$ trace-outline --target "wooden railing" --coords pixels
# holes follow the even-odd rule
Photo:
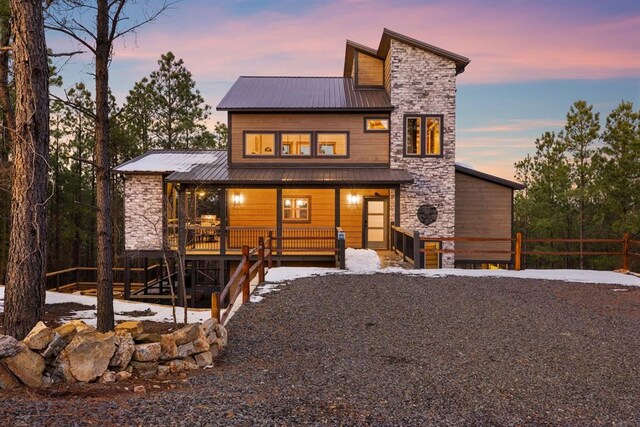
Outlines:
[[[51,272],[46,274],[46,286],[47,290],[53,290],[65,292],[86,291],[91,291],[95,290],[97,281],[96,277],[97,271],[97,267],[75,267]],[[142,290],[158,279],[161,274],[159,263],[144,267],[136,267],[130,269],[131,273],[135,275],[134,280],[130,283],[135,290]],[[123,267],[115,267],[112,269],[114,278],[114,294],[119,295],[125,295],[126,276],[126,269]]]
[[[262,236],[258,238],[258,246],[251,249],[246,244],[242,248],[242,258],[236,269],[221,293],[213,293],[211,303],[211,316],[223,324],[227,319],[240,293],[242,293],[242,304],[249,302],[250,296],[250,285],[251,281],[257,274],[259,283],[263,283],[265,279],[266,270],[272,267],[273,241],[272,231],[266,239]],[[221,308],[228,297],[230,301],[221,315]],[[252,265],[252,257],[258,258]]]

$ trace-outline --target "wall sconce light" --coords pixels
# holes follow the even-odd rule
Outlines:
[[[236,206],[237,206],[243,203],[244,197],[241,195],[243,194],[234,194],[232,197],[233,205]]]
[[[205,194],[205,192],[203,191],[202,191],[198,192],[199,199],[200,198],[204,198]]]
[[[358,195],[350,194],[347,197],[348,203],[351,205],[358,205],[359,201],[359,197]]]

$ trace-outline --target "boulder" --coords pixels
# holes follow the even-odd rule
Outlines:
[[[157,372],[158,364],[157,362],[145,362],[131,361],[131,365],[133,369],[133,373],[140,377],[145,378],[149,378],[155,376]]]
[[[219,350],[217,346],[216,345],[212,345],[211,347],[210,345],[210,350],[209,350],[212,356],[212,358],[216,358],[219,354]]]
[[[20,386],[20,382],[5,365],[0,362],[0,390],[8,390],[16,388]]]
[[[160,334],[154,333],[144,333],[140,335],[138,335],[134,340],[138,343],[151,343],[160,342],[162,337]]]
[[[159,360],[161,353],[161,344],[158,342],[151,343],[137,344],[135,347],[135,351],[133,357],[134,361],[145,362],[155,362]]]
[[[117,334],[128,333],[135,339],[135,338],[143,333],[143,324],[138,321],[126,321],[115,326],[115,330]]]
[[[103,383],[112,383],[116,381],[116,373],[112,371],[108,370],[106,370],[102,375],[99,380],[98,382]]]
[[[164,377],[168,375],[171,371],[170,367],[166,365],[159,365],[158,368],[157,375],[160,377]]]
[[[214,339],[212,344],[211,345],[211,346],[215,346],[218,350],[222,350],[223,346],[224,348],[223,339],[221,338],[218,338]]]
[[[116,350],[115,336],[111,333],[88,332],[76,335],[66,348],[61,352],[58,358],[62,364],[68,360],[70,371],[74,378],[82,382],[89,382],[99,377],[107,370],[110,361]]]
[[[202,367],[207,366],[212,364],[213,360],[211,352],[207,351],[204,352],[200,353],[199,353],[194,356],[195,361],[198,366]]]
[[[206,320],[202,323],[200,327],[204,332],[207,337],[212,336],[210,335],[215,335],[215,330],[216,326],[218,323],[217,319],[212,318]]]
[[[161,340],[160,343],[161,347],[161,351],[160,360],[169,360],[174,359],[178,357],[178,349],[172,334],[166,334],[161,336]]]
[[[117,336],[116,339],[117,348],[109,363],[109,366],[114,368],[117,370],[124,370],[131,360],[136,349],[134,341],[131,336],[128,332],[125,336]]]
[[[178,357],[182,359],[183,359],[197,352],[194,349],[194,345],[191,341],[189,343],[178,346]]]
[[[62,353],[50,364],[51,374],[52,378],[54,382],[74,383],[78,382],[71,372],[69,359]]]
[[[131,373],[127,371],[121,371],[117,373],[116,372],[115,378],[116,382],[119,382],[128,380],[132,377],[132,373]]]
[[[218,323],[215,327],[217,337],[221,339],[222,341],[222,345],[223,347],[227,345],[228,336],[226,328],[222,325]]]
[[[146,389],[144,385],[139,385],[134,387],[133,392],[139,394],[144,394],[146,393]]]
[[[40,353],[46,359],[54,357],[57,357],[64,347],[74,338],[77,333],[74,325],[66,324],[56,328],[53,332],[53,337],[51,341],[45,350]]]
[[[209,350],[210,346],[208,342],[207,337],[205,333],[202,329],[200,329],[198,338],[197,338],[193,341],[194,353],[200,353]]]
[[[175,341],[176,345],[180,346],[190,342],[198,338],[200,331],[200,324],[190,324],[192,325],[187,325],[180,329],[172,333],[172,335]]]
[[[5,357],[9,357],[17,355],[21,350],[20,342],[11,336],[5,335],[0,335],[0,359]]]
[[[64,325],[62,326],[69,325],[73,326],[78,333],[92,332],[96,332],[97,330],[93,326],[87,325],[84,321],[78,320],[71,320]]]
[[[54,337],[54,330],[48,327],[40,320],[36,325],[25,338],[23,342],[32,350],[40,351],[45,349],[50,343]]]
[[[24,344],[20,342],[20,352],[15,355],[15,356],[4,358],[3,362],[8,369],[23,383],[29,387],[38,388],[42,385],[42,377],[45,366],[45,361],[40,355],[32,351]]]
[[[191,370],[198,369],[198,366],[196,364],[185,360],[177,359],[169,361],[167,366],[169,367],[171,373],[177,373],[186,371]]]

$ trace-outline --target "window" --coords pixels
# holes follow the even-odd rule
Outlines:
[[[283,157],[290,156],[311,156],[311,133],[281,133],[281,154]]]
[[[348,156],[348,133],[343,132],[329,133],[318,133],[317,134],[317,156]]]
[[[310,197],[306,196],[304,197],[287,197],[283,199],[283,220],[286,222],[310,222]]]
[[[438,156],[442,154],[442,134],[441,130],[442,120],[442,115],[418,115],[414,116],[410,115],[405,117],[405,156]]]
[[[364,121],[365,121],[364,132],[389,132],[389,118],[365,118]]]
[[[275,133],[260,133],[246,132],[244,135],[245,140],[244,141],[245,154],[249,156],[276,156],[275,147],[275,142],[276,140]]]

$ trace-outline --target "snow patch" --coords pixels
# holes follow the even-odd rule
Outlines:
[[[345,252],[345,264],[347,270],[357,272],[374,272],[379,271],[381,266],[380,259],[376,251],[369,249],[359,249],[347,248]]]

